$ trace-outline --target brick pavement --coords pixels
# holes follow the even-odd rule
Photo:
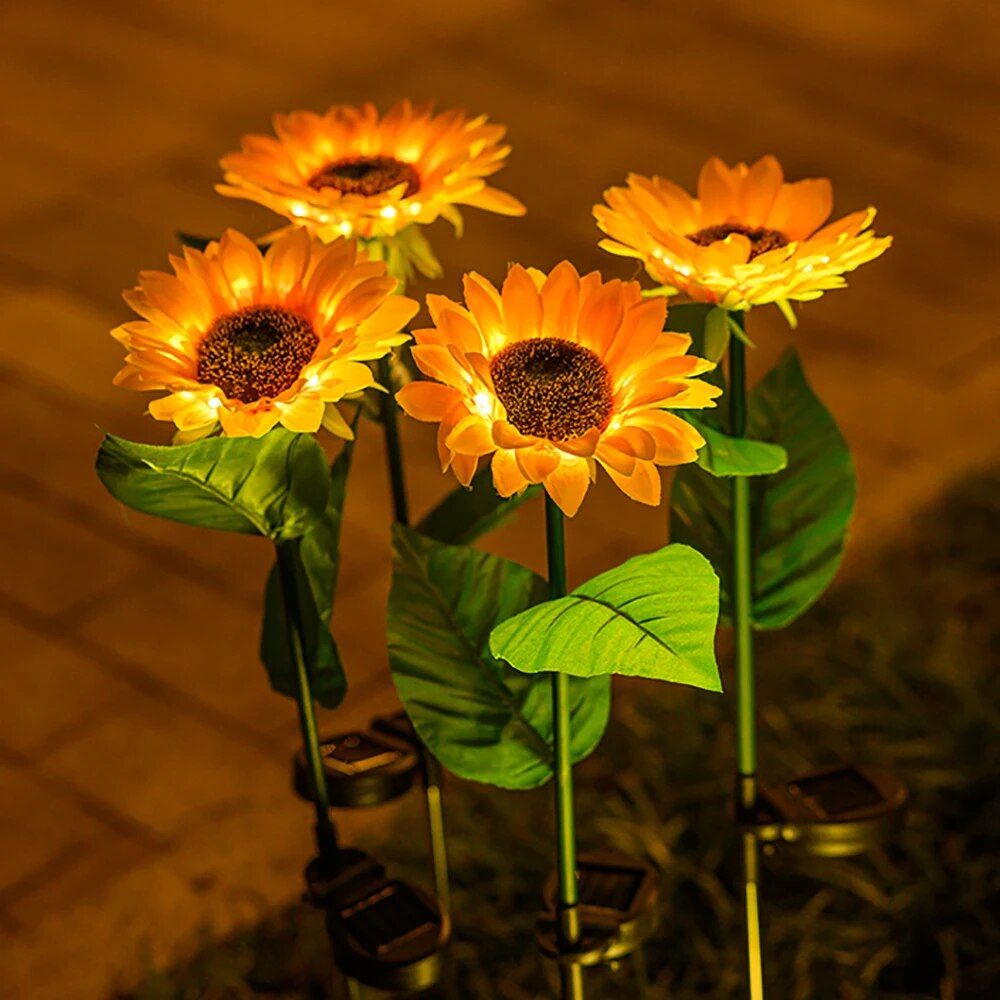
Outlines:
[[[287,758],[296,738],[293,707],[269,693],[255,650],[260,586],[270,557],[265,545],[145,519],[114,507],[91,473],[101,427],[139,439],[164,440],[165,430],[140,414],[141,400],[109,385],[120,351],[105,332],[128,315],[118,296],[139,268],[163,266],[175,228],[212,233],[233,224],[257,233],[274,223],[263,211],[214,196],[215,160],[246,131],[265,129],[269,111],[369,98],[384,103],[406,94],[482,109],[510,125],[515,151],[501,183],[529,203],[524,221],[468,214],[468,234],[456,242],[443,224],[433,233],[453,292],[465,265],[498,277],[509,259],[549,266],[562,256],[624,276],[629,266],[599,253],[589,205],[628,169],[665,172],[689,184],[708,153],[747,158],[773,150],[796,175],[831,173],[843,211],[873,201],[898,243],[885,258],[854,276],[852,287],[806,309],[795,342],[856,450],[862,489],[853,559],[866,539],[894,529],[952,478],[997,456],[977,422],[996,405],[998,358],[987,289],[996,278],[995,128],[995,46],[979,3],[827,5],[789,1],[749,8],[716,0],[693,5],[500,1],[318,7],[299,0],[282,4],[278,31],[259,2],[37,2],[5,9],[0,73],[5,139],[0,152],[0,545],[0,629],[6,654],[0,677],[0,997],[101,997],[136,974],[144,958],[165,962],[193,947],[200,926],[220,932],[294,896],[308,841],[308,813],[287,792]],[[392,699],[378,634],[388,578],[382,454],[370,427],[355,469],[336,624],[354,686],[338,722],[360,721]],[[662,512],[634,510],[605,485],[586,506],[571,537],[572,573],[584,576],[642,547],[663,528]],[[444,491],[425,427],[405,426],[415,508]],[[528,513],[490,545],[538,566],[539,520]],[[759,368],[791,338],[776,316],[755,318]]]

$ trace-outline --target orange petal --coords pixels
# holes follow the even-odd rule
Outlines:
[[[585,458],[575,460],[563,460],[558,467],[545,478],[544,487],[549,495],[566,516],[571,517],[577,513],[590,484],[589,466]]]
[[[274,242],[265,254],[264,262],[269,286],[284,295],[302,282],[309,261],[312,239],[303,227],[296,227]]]
[[[503,331],[503,318],[501,298],[495,287],[485,278],[473,271],[463,275],[463,286],[465,301],[484,335],[488,338]]]
[[[579,317],[577,322],[578,340],[602,357],[615,338],[624,316],[621,281],[615,279],[598,288],[581,303]]]
[[[725,222],[729,218],[737,211],[736,196],[735,171],[731,171],[718,157],[712,157],[705,163],[700,172],[698,180],[698,196],[702,209],[702,226]]]
[[[447,412],[462,398],[459,391],[449,386],[434,382],[414,381],[403,387],[396,395],[397,402],[407,414],[415,419],[426,422],[440,422]]]
[[[601,437],[601,431],[596,427],[591,429],[581,436],[567,441],[554,442],[555,446],[560,450],[579,457],[588,458],[594,455]]]
[[[451,467],[461,485],[468,487],[474,477],[478,463],[478,457],[465,455],[455,455],[452,460]]]
[[[542,323],[542,309],[541,300],[534,283],[524,267],[515,263],[510,269],[504,282],[501,294],[503,308],[504,328],[510,340],[520,340],[539,335]]]
[[[513,452],[508,450],[499,450],[494,453],[491,465],[494,485],[498,493],[505,498],[521,491],[527,487],[528,481],[521,472]]]
[[[281,424],[290,431],[298,433],[309,433],[317,431],[322,422],[326,406],[320,399],[313,397],[300,397],[288,404],[276,404],[279,411]]]
[[[523,435],[508,421],[498,420],[493,422],[492,431],[493,439],[498,447],[504,449],[519,449],[531,446],[537,442],[536,438]]]
[[[766,154],[751,166],[746,177],[742,179],[738,200],[738,211],[740,222],[751,227],[762,226],[767,219],[775,200],[782,188],[784,178],[782,169],[775,157]]]
[[[419,303],[402,295],[392,295],[369,316],[360,323],[357,329],[358,339],[375,338],[401,331],[419,310]]]
[[[529,482],[536,483],[541,482],[557,468],[561,460],[560,455],[546,445],[538,445],[533,447],[518,449],[515,453],[520,470]]]
[[[610,477],[621,490],[632,499],[651,506],[656,506],[660,503],[662,488],[660,476],[653,462],[637,462],[631,475],[622,475],[611,468],[605,466]]]
[[[821,227],[831,213],[833,201],[832,186],[828,178],[804,180],[783,186],[774,203],[766,221],[766,225],[785,234],[790,240],[800,241],[809,237]]]
[[[598,461],[610,471],[614,470],[619,475],[627,476],[632,474],[636,466],[636,459],[634,455],[610,443],[606,439],[602,439],[597,448],[595,454]]]
[[[446,446],[456,454],[479,456],[492,452],[495,447],[487,422],[477,413],[469,414],[458,422],[445,441]]]
[[[577,270],[567,261],[563,261],[552,270],[546,279],[540,291],[542,306],[542,335],[546,337],[557,337],[568,339],[575,328],[579,304],[580,279]]]

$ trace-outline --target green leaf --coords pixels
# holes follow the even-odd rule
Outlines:
[[[313,695],[323,707],[333,709],[341,703],[347,691],[346,677],[330,628],[333,600],[339,568],[339,546],[344,502],[354,443],[351,439],[345,443],[330,470],[330,491],[325,512],[299,541],[295,549],[296,583],[304,630],[303,644]],[[295,667],[289,656],[287,624],[278,568],[275,563],[266,583],[260,649],[260,655],[274,690],[291,698],[298,694]],[[356,427],[358,416],[356,412],[351,430]]]
[[[715,477],[769,475],[780,471],[787,466],[787,453],[781,445],[744,438],[731,437],[710,424],[703,422],[689,413],[684,413],[684,419],[699,431],[705,439],[705,444],[698,452],[697,465]]]
[[[750,480],[754,563],[752,618],[757,628],[780,628],[794,620],[813,604],[831,582],[840,563],[856,495],[856,482],[849,450],[831,415],[811,390],[796,352],[789,351],[750,394],[748,410],[748,434],[780,444],[787,453],[787,468],[773,475]],[[728,617],[730,597],[730,485],[693,466],[679,468],[673,487],[671,519],[671,538],[697,547],[707,555],[721,576],[723,615]]]
[[[725,311],[726,321],[731,335],[748,347],[755,348],[755,345],[749,337],[746,332],[744,323],[734,317],[733,313]]]
[[[726,310],[716,307],[707,312],[704,323],[703,348],[704,352],[702,356],[716,363],[724,356],[728,346],[731,332],[729,315]]]
[[[301,536],[316,522],[326,507],[329,490],[329,477],[324,454],[312,436],[293,434],[279,427],[262,437],[218,437],[180,446],[152,446],[106,435],[96,459],[96,473],[110,493],[121,502],[141,512],[202,527],[263,535],[276,542]]]
[[[506,788],[530,788],[543,784],[552,774],[551,678],[520,673],[489,655],[488,638],[494,626],[545,598],[546,583],[525,567],[467,547],[444,545],[401,525],[394,528],[394,575],[389,601],[389,657],[396,688],[419,735],[443,765],[460,776]],[[610,705],[610,683],[605,678],[571,682],[572,760],[580,761],[593,751],[606,728]]]
[[[506,499],[499,496],[494,488],[491,469],[487,465],[475,475],[469,488],[459,486],[451,492],[421,520],[417,527],[422,534],[449,544],[468,544],[493,530],[512,517],[523,504],[538,494],[541,486],[530,486],[521,493]]]
[[[655,552],[637,556],[575,588],[568,596],[546,602],[503,622],[490,634],[491,653],[527,673],[558,671],[580,678],[612,674],[647,677],[715,691],[722,690],[713,648],[718,611],[719,582],[708,561],[692,547],[671,544]]]

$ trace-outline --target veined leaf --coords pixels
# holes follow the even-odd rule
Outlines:
[[[705,444],[698,452],[697,465],[715,477],[770,475],[780,471],[787,466],[787,454],[781,445],[747,438],[733,438],[711,425],[700,420],[691,413],[684,413],[684,419],[697,429],[705,439]]]
[[[750,394],[748,409],[748,434],[781,445],[787,453],[787,468],[773,475],[750,480],[754,566],[752,617],[757,628],[780,628],[797,618],[821,595],[833,578],[840,563],[856,495],[856,482],[849,450],[831,415],[810,389],[797,354],[790,350]],[[723,616],[730,614],[731,504],[729,483],[715,478],[697,467],[686,466],[679,469],[672,489],[671,538],[697,547],[707,555],[721,576]]]
[[[506,788],[531,788],[544,783],[552,774],[552,715],[550,678],[522,674],[491,656],[487,641],[494,626],[545,598],[547,584],[525,567],[467,547],[445,545],[398,524],[394,529],[394,574],[389,603],[389,657],[396,688],[421,739],[444,766],[460,776]],[[594,751],[606,727],[610,704],[610,685],[606,677],[571,682],[572,760],[579,761]]]
[[[261,534],[275,542],[300,537],[318,520],[326,506],[330,486],[325,457],[312,436],[293,434],[279,427],[262,437],[218,437],[179,446],[156,446],[132,442],[108,435],[100,445],[95,471],[112,496],[135,510],[188,524],[221,530]]]
[[[345,442],[330,470],[330,490],[325,512],[299,541],[294,551],[298,602],[304,626],[303,644],[313,695],[325,708],[334,708],[341,703],[347,689],[346,676],[329,626],[340,559],[339,548],[343,509],[354,444],[353,439]],[[294,699],[297,694],[296,670],[289,656],[287,624],[279,571],[276,564],[270,572],[265,589],[260,654],[274,690]],[[357,411],[351,426],[356,429],[358,418]]]
[[[720,692],[721,688],[713,645],[718,614],[718,580],[708,561],[694,549],[681,545],[670,545],[655,552],[637,556],[575,588],[569,595],[537,606],[503,622],[490,635],[492,654],[528,674],[556,670],[579,678],[614,674],[652,678]]]
[[[494,488],[491,469],[487,465],[475,475],[469,488],[459,486],[452,491],[420,521],[416,528],[423,534],[449,544],[468,544],[493,530],[512,517],[523,504],[538,494],[541,486],[530,486],[521,493],[506,499],[499,496]]]

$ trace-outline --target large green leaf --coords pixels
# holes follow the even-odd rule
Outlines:
[[[276,542],[300,537],[318,520],[327,505],[329,477],[324,454],[312,436],[293,434],[279,427],[262,437],[215,438],[179,446],[152,446],[106,435],[97,457],[96,472],[113,497],[135,510],[192,525],[230,531],[261,534]]]
[[[488,637],[494,626],[545,598],[546,583],[525,567],[465,546],[445,545],[400,525],[394,529],[394,574],[389,603],[388,637],[390,662],[396,688],[421,739],[447,768],[460,776],[506,788],[531,788],[544,783],[552,774],[552,723],[550,678],[519,673],[489,654]],[[590,681],[574,680],[571,685],[572,754],[576,762],[594,750],[606,727],[610,704],[610,685],[606,677]]]
[[[697,465],[715,477],[769,475],[780,471],[787,466],[787,453],[781,445],[747,438],[734,438],[724,433],[711,424],[700,420],[690,413],[683,413],[684,419],[699,431],[705,439],[705,444],[698,452]]]
[[[783,472],[750,480],[754,563],[752,618],[758,628],[780,628],[798,617],[821,595],[833,578],[840,563],[856,493],[856,482],[849,450],[831,415],[810,389],[797,354],[790,350],[750,394],[748,413],[748,435],[782,445],[789,460]],[[722,613],[728,617],[730,596],[730,486],[693,465],[679,469],[672,489],[671,538],[697,547],[707,555],[722,578]]]
[[[469,488],[459,486],[451,492],[421,520],[417,527],[420,532],[439,541],[451,544],[468,544],[498,527],[513,516],[521,505],[538,494],[541,486],[530,486],[521,493],[506,499],[500,496],[494,488],[491,469],[487,465],[475,475]]]
[[[325,708],[335,708],[342,701],[347,689],[346,677],[330,627],[334,594],[339,567],[339,547],[343,509],[354,444],[353,439],[344,444],[330,471],[330,491],[325,512],[294,546],[298,603],[303,619],[303,642],[313,695]],[[275,563],[266,583],[260,649],[260,655],[275,691],[293,698],[298,694],[295,667],[289,656],[287,625],[280,575]],[[358,426],[356,413],[352,427]]]
[[[579,678],[613,674],[653,678],[720,692],[721,688],[714,650],[718,605],[719,582],[708,561],[693,548],[672,544],[652,553],[637,556],[575,588],[569,595],[537,606],[503,622],[490,634],[491,653],[523,672],[559,671]]]

